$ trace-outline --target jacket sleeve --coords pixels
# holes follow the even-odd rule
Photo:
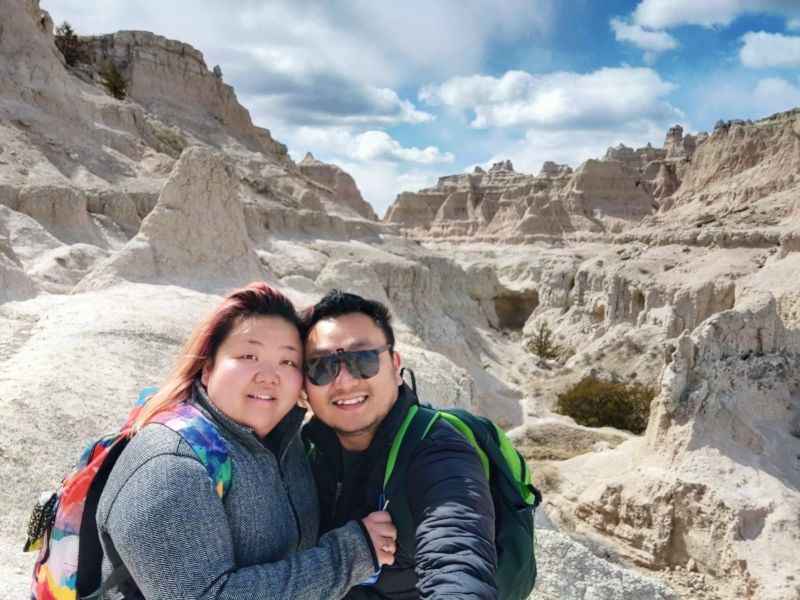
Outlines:
[[[358,523],[354,521],[323,536],[316,547],[295,553],[282,560],[237,569],[232,538],[224,506],[202,464],[194,458],[176,454],[161,454],[153,457],[136,469],[119,490],[101,526],[103,535],[109,537],[114,551],[128,569],[146,599],[260,599],[273,598],[330,600],[344,596],[349,588],[368,577],[375,570],[370,547]],[[175,473],[180,477],[180,485],[175,484]]]
[[[405,483],[415,529],[416,550],[415,563],[420,598],[474,598],[483,600],[497,598],[495,532],[494,524],[495,518],[494,506],[485,474],[478,455],[469,443],[447,423],[439,422],[419,445],[409,459]]]

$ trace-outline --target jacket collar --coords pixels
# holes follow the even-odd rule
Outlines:
[[[265,447],[272,450],[274,454],[280,458],[284,453],[289,441],[299,430],[306,410],[298,406],[294,407],[275,427],[268,435],[262,438],[257,435],[252,428],[236,423],[214,404],[208,395],[206,389],[199,380],[195,380],[193,390],[188,402],[194,405],[214,423],[222,428],[232,437],[249,447]]]

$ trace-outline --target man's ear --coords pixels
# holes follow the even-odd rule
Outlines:
[[[208,383],[213,366],[210,361],[206,361],[203,366],[201,372],[201,382],[204,387],[208,388]]]
[[[392,362],[396,380],[396,384],[399,386],[404,382],[400,374],[400,371],[402,367],[402,359],[399,353],[395,350],[392,354]]]

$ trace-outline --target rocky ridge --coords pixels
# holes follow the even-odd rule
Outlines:
[[[276,283],[302,306],[338,285],[387,302],[395,314],[401,354],[417,374],[422,395],[437,404],[469,407],[515,429],[510,433],[537,461],[534,469],[556,528],[539,540],[542,568],[537,598],[675,598],[667,587],[618,565],[636,566],[692,598],[791,596],[799,528],[789,517],[797,502],[797,377],[792,366],[800,317],[796,216],[797,110],[760,121],[723,124],[710,136],[671,129],[662,148],[616,148],[574,170],[547,162],[537,177],[516,173],[508,161],[468,175],[449,176],[378,223],[347,173],[309,157],[296,165],[266,130],[256,129],[217,69],[208,70],[198,50],[142,31],[93,38],[95,67],[69,72],[52,42],[52,23],[34,0],[0,0],[0,56],[0,100],[0,407],[10,427],[0,446],[1,472],[11,492],[0,522],[4,582],[23,594],[29,561],[18,551],[28,500],[58,479],[85,441],[115,427],[142,385],[157,383],[192,324],[225,290],[255,277]],[[557,393],[588,373],[660,384],[646,436],[583,428],[550,412]],[[131,96],[122,102],[109,98],[95,82],[96,64],[114,56],[132,78]],[[551,325],[563,350],[556,361],[541,361],[524,348],[542,322]],[[398,235],[399,230],[424,241],[423,246]],[[165,86],[154,80],[171,78],[181,85]]]
[[[455,241],[524,242],[594,239],[608,239],[614,234],[625,232],[624,241],[653,235],[654,228],[659,234],[681,235],[680,229],[691,228],[738,230],[779,228],[790,224],[796,209],[794,199],[800,189],[800,110],[793,110],[754,122],[736,121],[718,123],[712,134],[684,135],[680,125],[668,130],[663,148],[610,148],[601,160],[589,159],[573,171],[568,167],[546,163],[537,176],[516,173],[509,161],[497,163],[486,173],[477,166],[473,173],[442,177],[433,188],[401,193],[387,211],[386,220],[415,238]],[[706,236],[708,244],[714,236]]]

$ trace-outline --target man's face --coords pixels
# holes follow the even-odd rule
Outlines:
[[[401,363],[399,354],[385,351],[378,355],[380,367],[376,375],[367,379],[359,379],[353,376],[345,364],[339,363],[339,373],[333,381],[324,385],[313,385],[306,376],[306,386],[309,402],[314,413],[324,423],[335,430],[344,448],[356,451],[366,449],[374,436],[379,425],[389,412],[398,396],[398,387],[402,381],[399,374]],[[371,318],[362,313],[352,313],[317,322],[310,331],[305,346],[306,360],[333,353],[340,349],[346,351],[374,349],[386,345],[387,341],[383,331]]]

